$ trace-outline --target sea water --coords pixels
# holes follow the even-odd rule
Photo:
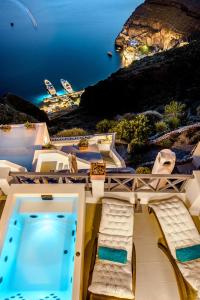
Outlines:
[[[1,41],[0,54],[0,94],[11,92],[21,96],[34,103],[39,105],[46,93],[43,81],[46,78],[52,82],[59,93],[62,93],[62,88],[60,82],[61,78],[68,80],[72,85],[75,90],[80,90],[105,78],[119,68],[121,64],[120,55],[114,50],[114,45],[115,39],[122,28],[124,23],[136,7],[144,1],[138,0],[35,0],[21,0],[21,4],[19,4],[20,0],[5,0],[0,2],[0,37]],[[114,56],[110,57],[106,53],[111,50]],[[38,24],[35,26],[30,14]],[[14,26],[9,25],[13,22]]]

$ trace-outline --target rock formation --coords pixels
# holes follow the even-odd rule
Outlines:
[[[169,49],[183,42],[194,38],[200,31],[200,0],[146,0],[143,4],[138,7],[128,19],[116,40],[116,45],[123,49],[127,47],[132,39],[134,39],[145,45],[157,47],[164,50]]]
[[[46,114],[37,107],[31,103],[19,97],[12,94],[8,94],[0,98],[0,124],[21,123],[23,123],[27,121],[34,122],[49,122],[49,120]]]
[[[81,107],[93,114],[105,116],[109,114],[112,115],[129,112],[139,112],[151,109],[157,109],[162,106],[171,101],[172,99],[188,103],[191,109],[195,109],[200,103],[200,41],[195,41],[185,46],[162,52],[142,59],[133,63],[127,68],[121,69],[112,75],[107,79],[85,89],[85,91],[82,95],[81,100]]]

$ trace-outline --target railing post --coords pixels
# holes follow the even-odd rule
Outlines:
[[[104,189],[105,177],[104,175],[102,176],[91,176],[90,181],[91,179],[92,189],[92,195],[94,198],[99,199],[104,196]]]
[[[8,179],[9,179],[9,176],[10,168],[0,168],[0,188],[3,192],[4,194],[8,195],[10,187]]]
[[[189,202],[190,206],[189,210],[192,215],[197,215],[197,217],[200,213],[200,171],[194,171],[193,174],[194,174],[194,178],[189,180],[188,181],[185,186],[186,195],[187,199]]]

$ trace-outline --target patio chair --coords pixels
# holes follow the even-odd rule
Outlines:
[[[200,300],[200,236],[196,226],[187,208],[182,200],[177,197],[171,197],[171,198],[160,200],[151,200],[148,205],[150,213],[154,213],[161,230],[162,236],[158,241],[158,247],[166,254],[174,269],[178,285],[181,300]]]
[[[133,222],[134,214],[133,205],[126,201],[107,198],[102,200],[102,213],[98,237],[94,251],[91,266],[91,272],[88,299],[95,300],[134,299],[135,279],[135,250],[133,242]]]

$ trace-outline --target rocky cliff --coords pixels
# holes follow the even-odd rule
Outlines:
[[[173,99],[187,103],[190,107],[195,109],[200,102],[200,41],[195,41],[183,47],[173,49],[156,54],[154,56],[146,57],[133,63],[127,68],[121,69],[112,75],[107,79],[87,88],[81,98],[81,107],[93,114],[105,116],[109,114],[112,115],[128,112],[140,112],[149,109],[154,109],[167,103]]]
[[[122,48],[126,48],[132,39],[135,39],[141,43],[150,46],[159,47],[159,49],[169,49],[181,42],[193,39],[200,31],[200,0],[147,0],[136,9],[127,21],[116,40],[116,45]]]
[[[27,122],[25,121],[36,122],[49,122],[49,120],[46,114],[37,107],[31,103],[19,97],[12,94],[8,94],[0,98],[0,124],[22,123]]]

